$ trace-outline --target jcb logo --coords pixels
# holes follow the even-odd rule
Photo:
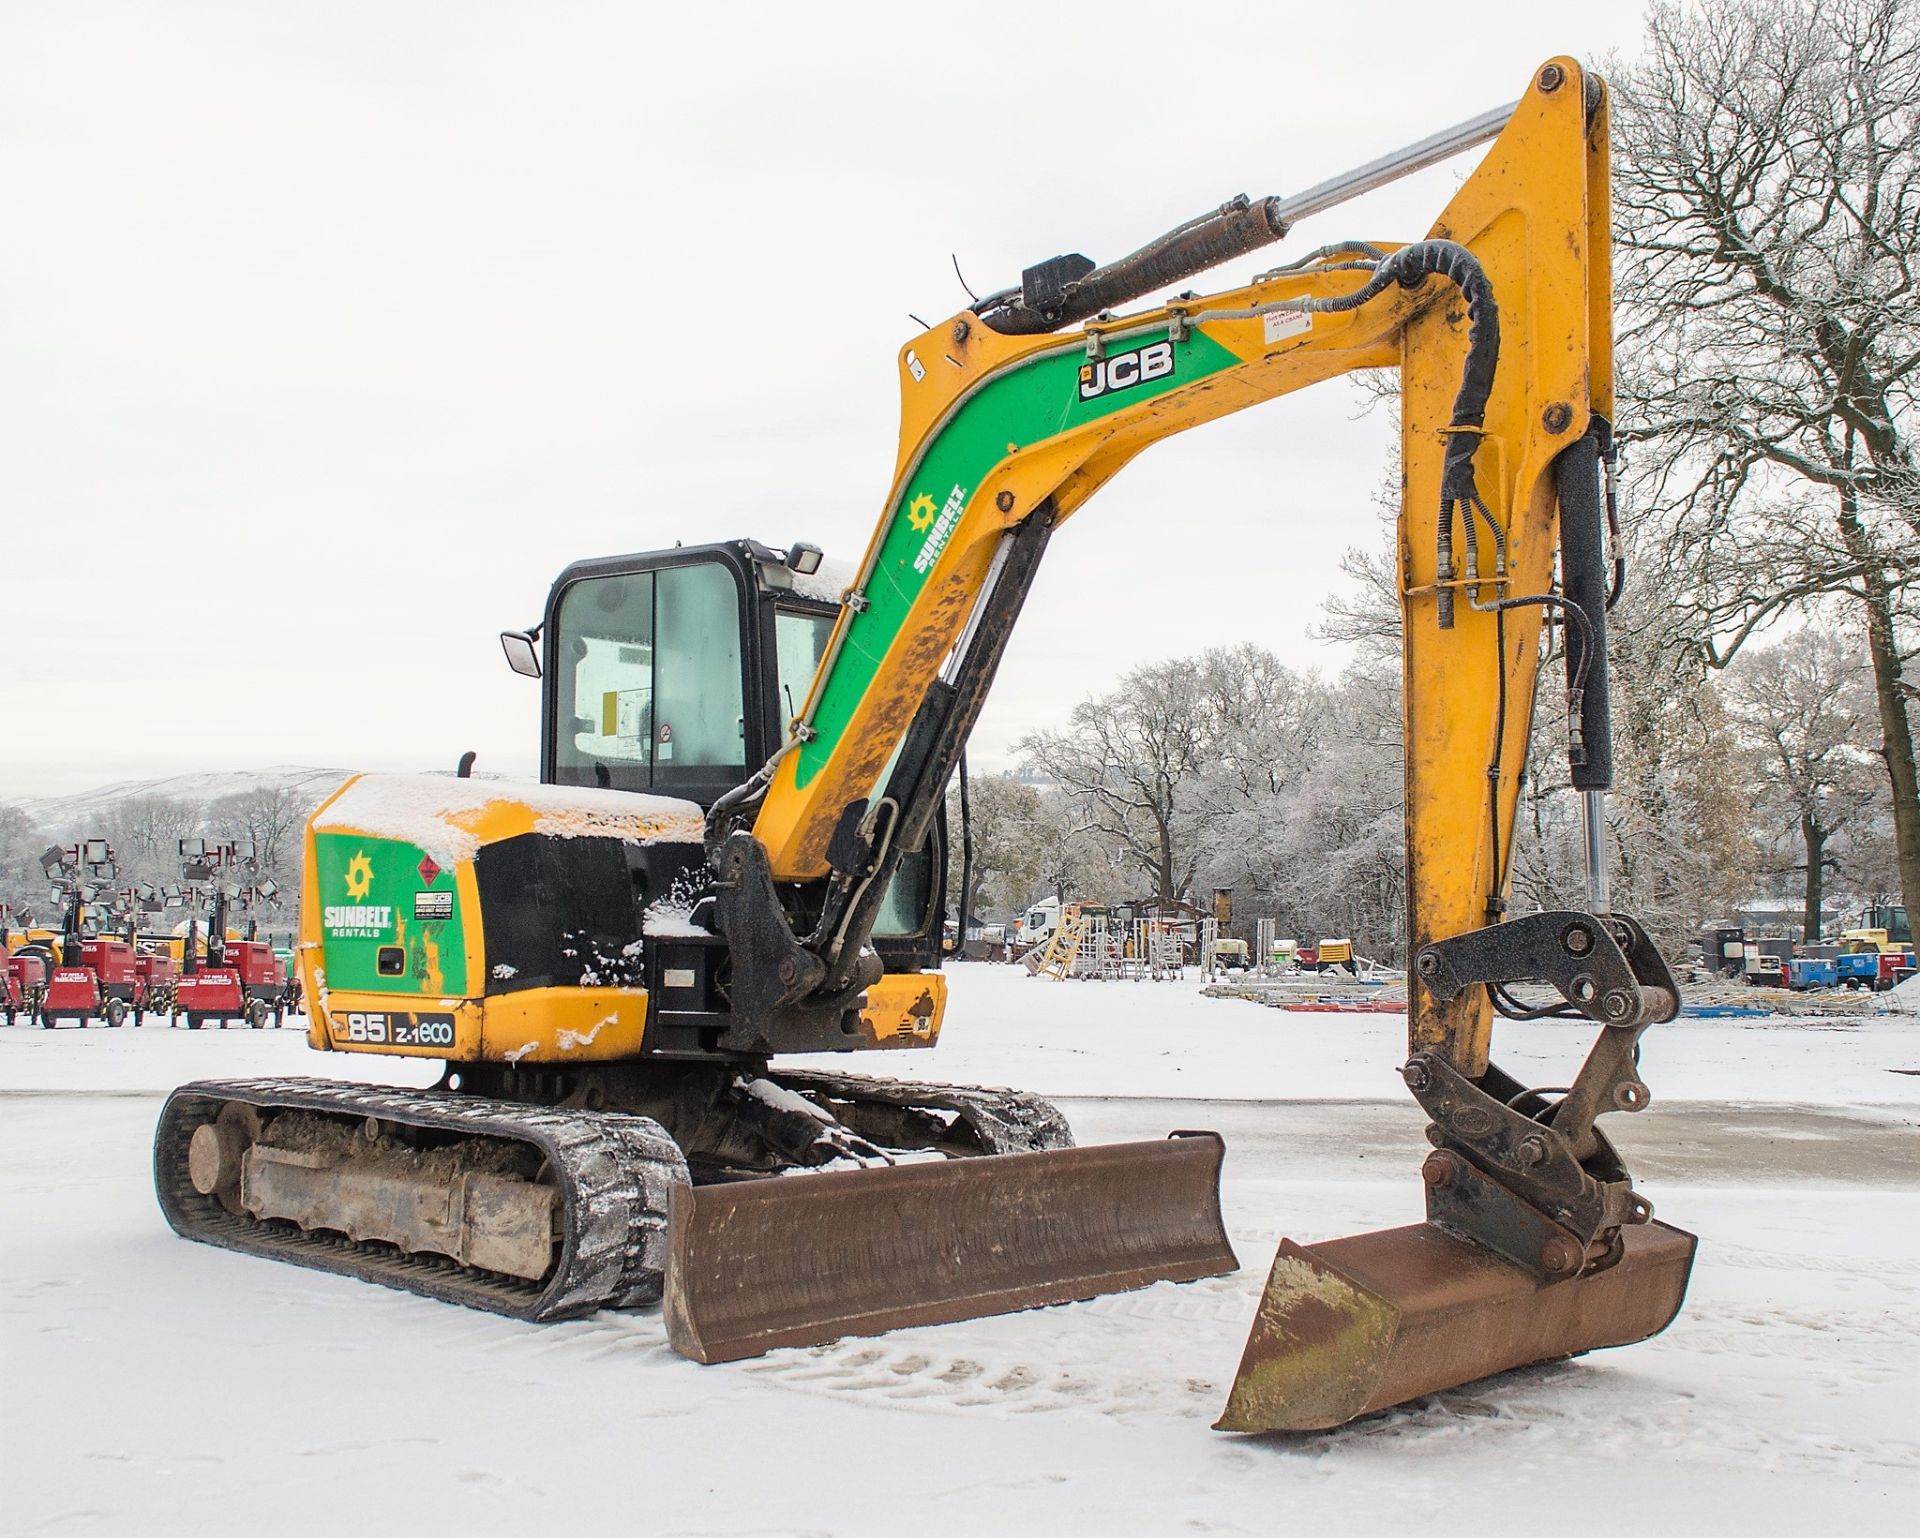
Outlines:
[[[1079,395],[1081,400],[1091,400],[1107,394],[1128,389],[1153,380],[1170,376],[1174,371],[1174,355],[1171,341],[1162,341],[1143,348],[1090,361],[1082,366],[1079,373]]]

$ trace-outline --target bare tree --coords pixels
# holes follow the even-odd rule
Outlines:
[[[1042,788],[1029,831],[1038,863],[1038,878],[1020,905],[1049,895],[1063,904],[1073,897],[1109,898],[1127,890],[1137,881],[1137,868],[1129,852],[1104,838],[1086,807],[1057,786]]]
[[[282,880],[297,873],[300,863],[300,846],[306,819],[319,798],[289,786],[267,784],[218,800],[207,810],[206,822],[209,833],[218,838],[252,843],[260,872]]]
[[[1755,810],[1761,814],[1763,841],[1767,842],[1765,822],[1776,819],[1793,854],[1779,864],[1804,870],[1803,932],[1810,941],[1822,936],[1826,872],[1838,863],[1829,845],[1872,818],[1881,803],[1884,782],[1860,744],[1870,733],[1874,703],[1870,677],[1854,650],[1829,630],[1803,629],[1776,645],[1742,655],[1726,674],[1729,713],[1752,753]]]
[[[1329,594],[1321,603],[1323,618],[1314,631],[1318,638],[1352,645],[1366,659],[1399,664],[1402,641],[1402,610],[1394,530],[1389,524],[1385,538],[1372,547],[1351,547],[1341,556],[1341,570],[1352,586],[1347,590]]]
[[[1911,720],[1912,588],[1920,567],[1920,471],[1913,451],[1920,353],[1920,17],[1913,0],[1705,0],[1651,9],[1645,57],[1614,69],[1621,379],[1636,489],[1662,538],[1661,564],[1684,578],[1674,615],[1707,667],[1724,667],[1747,640],[1784,613],[1840,593],[1858,607],[1874,682],[1878,736],[1892,794],[1901,882],[1910,909],[1920,906],[1920,793]]]
[[[1327,691],[1315,676],[1290,669],[1264,648],[1246,644],[1212,650],[1194,660],[1192,678],[1198,741],[1204,745],[1204,762],[1189,809],[1201,821],[1217,820],[1266,801],[1303,776],[1318,756],[1327,725]]]
[[[1168,904],[1187,895],[1199,856],[1182,816],[1191,785],[1201,771],[1205,712],[1199,707],[1199,667],[1193,659],[1177,659],[1133,669],[1113,693],[1076,704],[1064,731],[1035,733],[1016,743],[1016,750],[1051,778],[1089,829],[1109,847],[1122,852],[1133,872],[1150,883],[1157,901]]]
[[[203,813],[201,806],[191,801],[143,794],[112,803],[98,835],[106,837],[115,850],[121,878],[131,881],[162,882],[180,876],[179,841],[202,833]]]
[[[1326,694],[1327,720],[1316,758],[1291,791],[1284,844],[1274,852],[1269,883],[1279,914],[1286,914],[1302,939],[1350,937],[1366,956],[1397,962],[1405,961],[1407,908],[1404,809],[1404,767],[1399,672],[1390,662],[1351,667]]]
[[[973,908],[980,913],[1005,914],[1022,907],[1052,880],[1050,854],[1057,846],[1043,792],[1006,774],[971,776],[968,795],[973,841]],[[949,903],[959,907],[962,866],[960,799],[957,784],[948,793],[948,818],[952,836],[949,849],[947,886]]]
[[[52,840],[17,807],[0,805],[0,902],[12,908],[16,921],[24,922],[27,914],[42,915],[47,911],[48,881],[39,860]]]
[[[1236,884],[1283,815],[1281,797],[1314,763],[1326,718],[1324,688],[1315,678],[1290,670],[1263,648],[1245,644],[1135,669],[1113,693],[1077,705],[1065,731],[1038,733],[1020,742],[1018,750],[1056,782],[1064,822],[1053,842],[1072,845],[1077,863],[1087,866],[1093,846],[1116,858],[1119,881],[1144,881],[1163,905],[1188,896],[1203,865],[1223,884]]]
[[[1371,668],[1397,670],[1402,663],[1403,623],[1398,536],[1404,477],[1399,440],[1399,377],[1397,371],[1369,371],[1357,376],[1368,410],[1381,409],[1391,413],[1395,425],[1390,456],[1371,499],[1380,518],[1377,536],[1369,545],[1348,547],[1339,564],[1351,587],[1328,594],[1320,603],[1323,617],[1313,631],[1317,638],[1350,645]]]

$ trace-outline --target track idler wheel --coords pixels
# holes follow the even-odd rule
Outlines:
[[[261,1136],[262,1124],[258,1107],[236,1101],[224,1104],[215,1120],[196,1127],[190,1139],[187,1154],[187,1172],[194,1189],[203,1195],[214,1196],[229,1213],[240,1214],[244,1212],[240,1199],[240,1184],[246,1151]]]

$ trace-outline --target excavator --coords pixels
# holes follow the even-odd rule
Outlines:
[[[1173,1128],[1165,1140],[1077,1148],[1061,1112],[1033,1095],[795,1066],[794,1055],[931,1048],[942,1033],[945,793],[1040,563],[1058,530],[1139,453],[1166,436],[1357,370],[1399,370],[1404,489],[1400,520],[1410,992],[1404,1083],[1428,1118],[1424,1222],[1305,1246],[1281,1241],[1219,1427],[1232,1431],[1319,1430],[1500,1371],[1651,1337],[1681,1308],[1696,1239],[1656,1220],[1598,1119],[1647,1107],[1638,1041],[1680,1008],[1673,977],[1640,922],[1611,906],[1602,829],[1611,765],[1605,623],[1625,575],[1614,516],[1607,96],[1602,80],[1563,57],[1539,68],[1520,100],[1292,198],[1237,198],[1104,267],[1077,253],[1042,261],[901,348],[899,453],[878,524],[857,569],[835,576],[814,546],[735,541],[575,562],[554,583],[540,625],[501,637],[513,667],[543,679],[540,784],[435,775],[355,777],[310,818],[299,952],[314,1048],[442,1061],[433,1088],[385,1088],[306,1077],[196,1082],[172,1093],[155,1132],[158,1202],[182,1236],[536,1321],[661,1302],[670,1345],[706,1363],[1235,1270],[1220,1208],[1220,1137]],[[1515,816],[1548,620],[1564,652],[1568,763],[1587,828],[1584,907],[1516,914],[1507,905]],[[1297,219],[1488,140],[1488,151],[1423,238],[1332,243],[1226,289],[1143,302],[1282,239]],[[1489,1058],[1496,1017],[1586,1021],[1596,1044],[1560,1086],[1526,1084]]]

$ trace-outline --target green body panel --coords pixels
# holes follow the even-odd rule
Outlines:
[[[468,994],[468,971],[461,900],[452,868],[439,868],[420,847],[404,841],[322,832],[314,834],[314,852],[321,905],[322,965],[328,989],[374,991],[394,994],[463,997]],[[405,952],[405,971],[398,975],[382,975],[377,966],[380,950],[397,946]]]
[[[1038,357],[989,379],[963,399],[912,470],[888,519],[876,561],[863,589],[871,607],[848,617],[843,642],[816,700],[810,723],[818,735],[799,749],[795,784],[805,787],[830,760],[851,717],[869,691],[881,663],[925,585],[930,570],[981,483],[1009,455],[1237,365],[1242,360],[1203,333],[1195,332],[1171,346],[1173,366],[1167,373],[1084,400],[1081,391],[1082,371],[1091,365],[1081,347]],[[1168,343],[1164,329],[1115,343],[1113,355],[1121,358]]]

